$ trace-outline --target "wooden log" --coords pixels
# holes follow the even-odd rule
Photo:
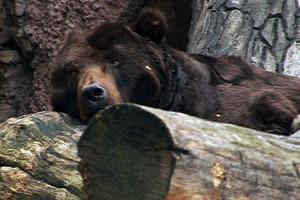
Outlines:
[[[0,200],[79,200],[86,199],[84,192],[81,190],[82,184],[82,180],[77,168],[79,160],[77,156],[77,143],[85,127],[77,121],[64,114],[53,112],[41,112],[33,114],[27,115],[16,118],[12,118],[0,124]]]
[[[79,164],[79,170],[84,180],[84,190],[90,200],[185,200],[220,199],[300,199],[300,137],[285,137],[273,135],[227,124],[211,122],[179,113],[168,112],[156,109],[133,105],[117,105],[109,108],[97,114],[80,139],[78,145],[78,153],[81,160]]]

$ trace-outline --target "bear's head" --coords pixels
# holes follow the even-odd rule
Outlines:
[[[52,67],[51,76],[51,99],[54,110],[67,113],[73,117],[79,117],[86,122],[99,110],[109,105],[128,102],[157,107],[164,100],[166,101],[170,85],[170,81],[175,68],[172,64],[172,58],[166,53],[163,41],[167,26],[165,18],[158,10],[148,9],[139,16],[136,22],[131,24],[121,23],[107,23],[93,29],[79,33],[70,30],[66,35],[65,44],[56,57]]]

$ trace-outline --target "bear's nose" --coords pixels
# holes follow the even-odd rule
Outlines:
[[[83,99],[89,101],[93,103],[95,103],[99,101],[101,101],[105,99],[107,95],[106,96],[106,91],[104,87],[103,87],[98,83],[93,83],[95,84],[88,85],[84,87],[83,87],[82,91],[82,95]]]

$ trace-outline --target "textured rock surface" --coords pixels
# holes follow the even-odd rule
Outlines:
[[[81,190],[82,180],[80,175],[77,170],[77,164],[79,160],[77,156],[77,143],[82,132],[85,127],[76,121],[71,120],[67,115],[51,112],[41,112],[31,115],[27,115],[17,118],[12,118],[0,124],[0,199],[19,200],[64,200],[75,200],[84,199],[84,195]]]
[[[4,51],[0,51],[0,62],[8,64],[17,64],[22,62],[22,59],[17,51],[13,50],[2,50]]]
[[[158,7],[167,14],[171,30],[168,34],[170,39],[168,42],[175,47],[185,49],[186,47],[191,16],[191,8],[192,0],[188,0],[183,3],[179,0],[168,0],[164,1],[152,0],[115,0],[117,1],[105,0],[55,1],[51,0],[47,1],[34,0],[30,1],[22,0],[13,0],[5,1],[1,0],[0,3],[0,122],[10,117],[37,111],[51,109],[48,94],[49,67],[52,58],[56,53],[62,43],[64,32],[69,29],[81,30],[95,26],[104,22],[120,20],[123,21],[133,21],[144,7]]]
[[[188,51],[195,53],[201,53],[215,56],[232,55],[241,55],[252,63],[269,71],[284,73],[290,75],[299,76],[300,52],[299,43],[300,39],[299,30],[299,2],[296,0],[279,0],[275,1],[263,0],[251,0],[247,1],[243,0],[209,0],[211,1],[196,0],[194,3],[194,13],[190,34],[190,41]]]

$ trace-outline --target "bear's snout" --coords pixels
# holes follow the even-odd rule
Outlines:
[[[82,93],[82,98],[85,103],[91,104],[96,106],[97,103],[101,103],[101,101],[105,100],[106,96],[107,98],[107,93],[105,88],[103,87],[98,83],[93,83],[95,84],[88,85],[84,87],[83,86]]]
[[[107,99],[108,97],[106,89],[98,83],[92,83],[94,84],[87,85],[82,88],[81,95],[81,104],[83,108],[81,109],[85,111],[85,113],[83,119],[85,119],[89,118],[93,115],[99,110],[107,106]]]
[[[98,111],[104,108],[109,105],[116,104],[124,102],[123,101],[119,92],[116,85],[115,80],[110,71],[104,70],[102,66],[96,65],[86,66],[87,69],[83,69],[80,75],[79,81],[77,87],[77,102],[80,116],[83,121],[89,121],[96,113]]]

